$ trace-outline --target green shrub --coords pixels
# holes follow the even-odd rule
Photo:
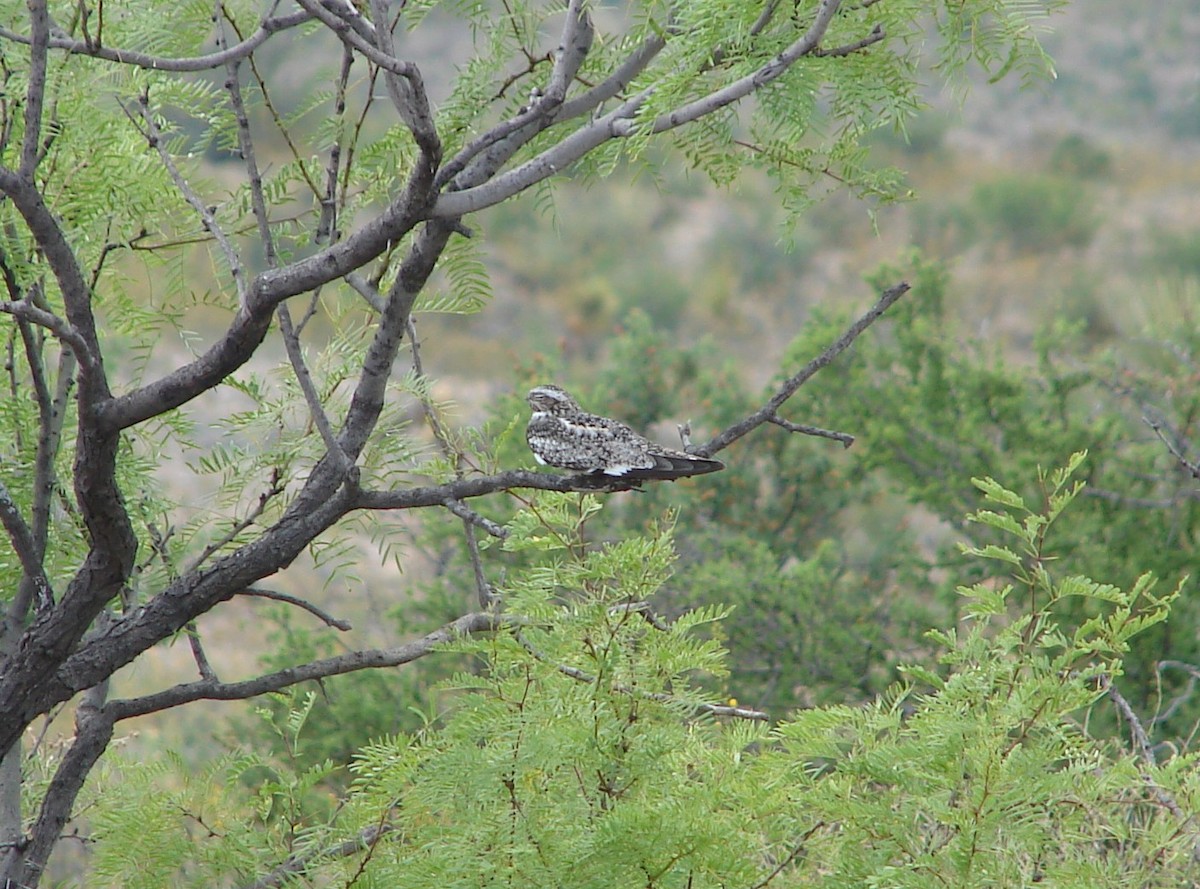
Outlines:
[[[1082,248],[1089,245],[1099,226],[1093,194],[1078,181],[1053,176],[1031,175],[1027,176],[1006,176],[975,186],[969,204],[982,232],[1007,241],[1018,252],[1051,252],[1065,248]]]

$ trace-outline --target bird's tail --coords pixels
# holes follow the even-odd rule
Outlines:
[[[648,479],[671,480],[718,471],[725,468],[724,463],[713,459],[679,453],[657,453],[651,455],[655,462],[655,467],[632,469],[622,475],[624,479]]]

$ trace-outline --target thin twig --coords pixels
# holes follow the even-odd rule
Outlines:
[[[617,604],[609,608],[609,614],[632,613],[639,613],[646,622],[656,629],[662,631],[669,631],[669,624],[656,614],[648,601],[633,602]]]
[[[1113,703],[1119,713],[1129,726],[1135,755],[1148,767],[1154,767],[1157,763],[1153,748],[1148,735],[1132,707],[1115,686],[1107,674],[1101,674],[1098,680],[1101,688]],[[1147,788],[1172,814],[1181,819],[1187,817],[1172,795],[1155,783],[1149,772],[1141,769],[1141,776]]]
[[[793,423],[777,416],[770,416],[768,421],[790,432],[828,438],[841,442],[845,448],[849,448],[855,441],[855,437],[847,433],[838,432],[804,424]]]
[[[355,56],[349,47],[343,46],[343,56],[334,99],[334,117],[338,124],[337,133],[331,144],[326,165],[324,192],[316,196],[320,204],[319,218],[313,237],[314,243],[335,242],[340,234],[337,227],[339,206],[338,187],[343,140],[345,136],[346,97],[349,78]]]
[[[848,328],[840,337],[783,384],[765,406],[749,416],[725,429],[709,441],[694,450],[695,455],[707,457],[711,456],[766,422],[776,422],[777,411],[799,388],[821,369],[829,365],[890,307],[910,289],[908,282],[901,282],[885,291],[874,305]]]
[[[1200,465],[1186,458],[1179,447],[1167,437],[1163,430],[1161,421],[1144,416],[1143,420],[1156,434],[1184,469],[1195,478],[1200,479]]]
[[[225,85],[237,125],[239,146],[246,168],[250,190],[252,211],[256,219],[267,265],[273,269],[279,267],[278,256],[271,228],[268,209],[247,112],[240,87],[238,61],[231,61],[226,65],[227,75]],[[339,444],[305,361],[299,338],[286,303],[282,302],[275,308],[288,358],[309,410],[310,415],[320,434],[330,457],[344,474],[350,468],[351,462]],[[223,19],[218,39],[221,44],[225,44]],[[315,193],[315,185],[309,182]]]
[[[245,305],[246,285],[243,263],[235,247],[216,219],[208,205],[194,190],[178,168],[163,142],[162,136],[150,110],[148,93],[144,91],[137,101],[141,125],[125,105],[121,105],[126,115],[147,140],[150,146],[156,150],[168,174],[183,197],[198,215],[204,228],[213,238],[224,255],[237,289],[239,305]]]
[[[862,50],[885,39],[886,33],[882,25],[877,23],[869,34],[861,39],[848,44],[826,50],[820,48],[816,49],[811,53],[815,57],[842,57]]]
[[[187,636],[190,648],[200,676],[203,680],[212,681],[219,681],[219,677],[213,669],[204,649],[198,633],[196,622],[192,620],[185,627],[185,632]]]
[[[506,538],[509,532],[497,523],[474,511],[459,499],[450,497],[444,501],[443,505],[462,520],[464,536],[476,586],[477,599],[483,609],[495,607],[497,599],[492,586],[487,579],[475,531],[476,526],[481,527],[488,533],[500,539]],[[428,395],[428,385],[420,387],[419,400],[436,441],[445,456],[452,461],[456,477],[462,479],[464,475],[465,454],[452,441]],[[421,360],[419,341],[414,320],[410,314],[406,321],[406,329],[412,353],[414,373],[419,381],[427,382]],[[359,290],[370,302],[369,290]]]
[[[277,467],[273,469],[267,490],[260,494],[258,502],[244,518],[234,523],[230,531],[217,540],[209,544],[185,571],[185,573],[193,572],[210,557],[233,540],[260,517],[270,501],[285,490],[285,483],[281,481],[281,473]]]
[[[105,47],[96,42],[75,39],[63,33],[50,33],[48,48],[78,55],[85,55],[121,64],[156,70],[182,73],[203,71],[220,67],[232,60],[244,58],[264,43],[273,35],[309,21],[312,17],[304,10],[284,16],[263,19],[255,32],[239,44],[214,53],[193,57],[176,58],[160,57],[128,49]],[[32,38],[0,26],[0,39],[27,45],[32,44]]]
[[[1173,660],[1164,660],[1158,662],[1156,666],[1156,675],[1160,680],[1159,685],[1161,690],[1161,674],[1164,669],[1179,669],[1185,671],[1188,675],[1188,681],[1185,689],[1171,700],[1166,707],[1159,712],[1150,720],[1151,724],[1156,724],[1168,720],[1179,710],[1181,706],[1191,698],[1200,677],[1200,668],[1187,663]]]
[[[313,850],[306,853],[293,855],[269,873],[251,883],[246,885],[246,889],[274,889],[305,873],[314,861],[325,861],[349,857],[371,848],[386,835],[396,829],[390,824],[385,823],[366,827],[355,837],[326,848]]]
[[[504,527],[469,508],[461,501],[451,498],[447,498],[443,505],[451,512],[471,525],[480,527],[490,535],[499,539],[506,539],[510,532]]]
[[[803,852],[805,844],[819,830],[826,825],[823,820],[813,825],[809,830],[805,832],[790,853],[761,881],[753,885],[750,889],[763,889]]]
[[[512,633],[517,642],[536,660],[554,667],[556,671],[570,678],[585,684],[593,684],[597,682],[597,677],[581,669],[551,660],[525,639],[523,634],[515,626]],[[770,715],[765,712],[733,705],[724,705],[708,703],[696,704],[695,712],[755,721],[769,721]],[[613,689],[622,694],[638,697],[663,703],[672,703],[678,700],[674,695],[658,692],[647,692],[614,683]]]
[[[349,621],[335,617],[319,607],[301,598],[285,593],[257,587],[248,587],[241,591],[240,595],[262,598],[278,601],[297,606],[310,613],[328,625],[342,631],[348,631],[353,628]]]
[[[37,547],[29,528],[3,482],[0,482],[0,520],[8,533],[11,544],[19,559],[25,576],[33,583],[35,599],[38,609],[43,610],[52,606],[54,601],[51,586],[45,573]]]

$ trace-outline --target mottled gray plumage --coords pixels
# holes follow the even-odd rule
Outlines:
[[[664,447],[648,440],[620,421],[588,413],[564,390],[557,386],[547,384],[532,388],[526,399],[534,411],[526,430],[527,443],[539,463],[566,469],[629,479],[675,479],[724,469],[724,463]]]

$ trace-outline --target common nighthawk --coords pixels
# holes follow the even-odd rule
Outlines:
[[[540,385],[530,391],[526,398],[533,410],[526,432],[526,439],[535,458],[540,464],[589,473],[634,480],[651,479],[674,479],[721,470],[725,465],[719,461],[669,449],[650,441],[622,422],[583,411],[575,399],[560,387],[553,385]]]

